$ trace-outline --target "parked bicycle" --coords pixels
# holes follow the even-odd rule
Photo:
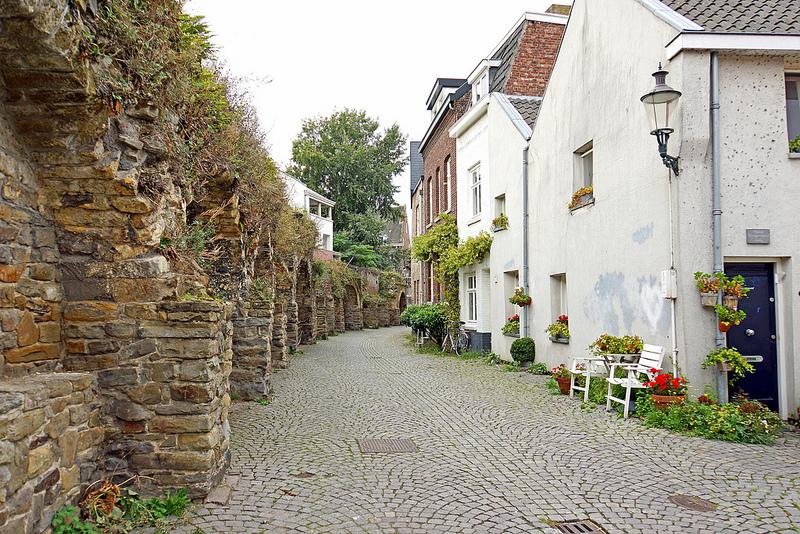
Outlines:
[[[465,322],[461,321],[452,321],[448,326],[441,348],[443,352],[451,351],[458,355],[469,350],[469,337],[463,326]]]

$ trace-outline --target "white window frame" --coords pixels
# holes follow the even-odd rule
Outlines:
[[[562,315],[568,315],[567,282],[566,272],[557,274],[551,275],[551,312],[553,321],[557,320],[558,317]]]
[[[433,182],[432,178],[428,178],[428,222],[430,225],[433,221],[433,212],[434,208],[433,203],[434,198],[433,197]]]
[[[785,82],[787,86],[789,82],[794,82],[798,98],[798,105],[795,111],[796,115],[793,122],[790,115],[791,111],[789,104],[788,92],[785,93],[785,97],[787,112],[787,134],[790,141],[794,140],[800,133],[800,72],[785,72]],[[794,125],[795,132],[791,132]]]
[[[589,186],[593,186],[593,141],[590,141],[575,151],[576,161],[576,173],[575,190]]]
[[[472,208],[472,216],[477,217],[481,215],[482,209],[482,192],[481,179],[482,181],[480,165],[479,163],[471,168],[469,172],[470,178],[470,185]]]
[[[445,157],[445,170],[443,188],[444,201],[443,212],[450,212],[450,197],[451,193],[450,191],[452,180],[452,173],[451,169],[452,165],[452,161],[450,156]]]
[[[477,323],[478,315],[478,303],[477,280],[477,273],[470,273],[466,275],[465,286],[467,309],[467,322],[472,323]]]

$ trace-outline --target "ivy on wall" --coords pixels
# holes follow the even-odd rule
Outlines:
[[[455,218],[448,214],[443,214],[440,221],[427,232],[415,238],[412,244],[411,253],[413,258],[422,261],[431,261],[434,265],[438,281],[443,285],[444,299],[448,305],[451,320],[457,320],[460,316],[458,271],[462,268],[482,261],[490,251],[493,238],[489,233],[482,231],[477,235],[470,237],[463,242],[459,242],[457,225]]]

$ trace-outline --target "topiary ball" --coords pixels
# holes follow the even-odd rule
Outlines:
[[[511,355],[514,361],[520,363],[529,362],[533,362],[535,358],[535,343],[533,339],[527,337],[515,340],[512,344],[510,349]]]

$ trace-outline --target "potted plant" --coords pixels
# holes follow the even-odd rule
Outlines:
[[[509,225],[509,220],[506,214],[502,213],[494,218],[492,222],[492,228],[493,232],[501,231],[507,229]]]
[[[652,380],[643,384],[648,387],[654,407],[659,410],[666,410],[671,404],[683,404],[686,398],[687,384],[686,380],[680,377],[672,376],[674,374],[653,368],[649,371],[654,374]]]
[[[570,335],[568,325],[568,315],[560,315],[557,320],[549,325],[545,332],[549,334],[549,338],[552,342],[568,344]]]
[[[693,274],[696,281],[696,285],[701,295],[701,304],[706,307],[713,307],[717,302],[717,298],[721,283],[719,276],[697,271]]]
[[[552,368],[551,372],[551,376],[557,381],[559,388],[560,392],[565,395],[569,394],[570,388],[571,376],[568,369],[564,364],[561,364],[557,367]]]
[[[744,286],[745,281],[743,276],[738,275],[730,279],[723,275],[722,279],[723,299],[723,305],[729,308],[736,310],[740,299],[746,297],[750,290],[751,289]]]
[[[530,305],[532,301],[531,297],[525,293],[522,287],[515,288],[515,290],[513,295],[509,298],[509,302],[518,306],[522,307]]]
[[[506,318],[506,322],[502,329],[502,334],[509,336],[518,336],[520,323],[520,318],[518,314],[515,314],[511,316]]]
[[[800,136],[799,136],[789,142],[789,149],[790,153],[800,153]]]
[[[568,205],[568,209],[573,210],[582,207],[590,203],[593,199],[593,186],[586,186],[580,188],[573,193],[570,203]]]
[[[736,348],[721,347],[714,350],[707,355],[702,365],[705,368],[716,366],[720,371],[732,373],[731,380],[732,382],[744,377],[746,373],[753,373],[755,369],[739,352]]]
[[[614,336],[604,333],[595,340],[589,347],[590,351],[597,355],[604,355],[621,362],[628,362],[633,363],[637,362],[641,353],[643,346],[643,341],[641,337],[632,335],[618,336]]]
[[[714,309],[718,317],[718,326],[720,332],[727,332],[732,326],[740,324],[746,317],[746,313],[742,310],[738,310],[727,307],[723,305],[715,305]]]

